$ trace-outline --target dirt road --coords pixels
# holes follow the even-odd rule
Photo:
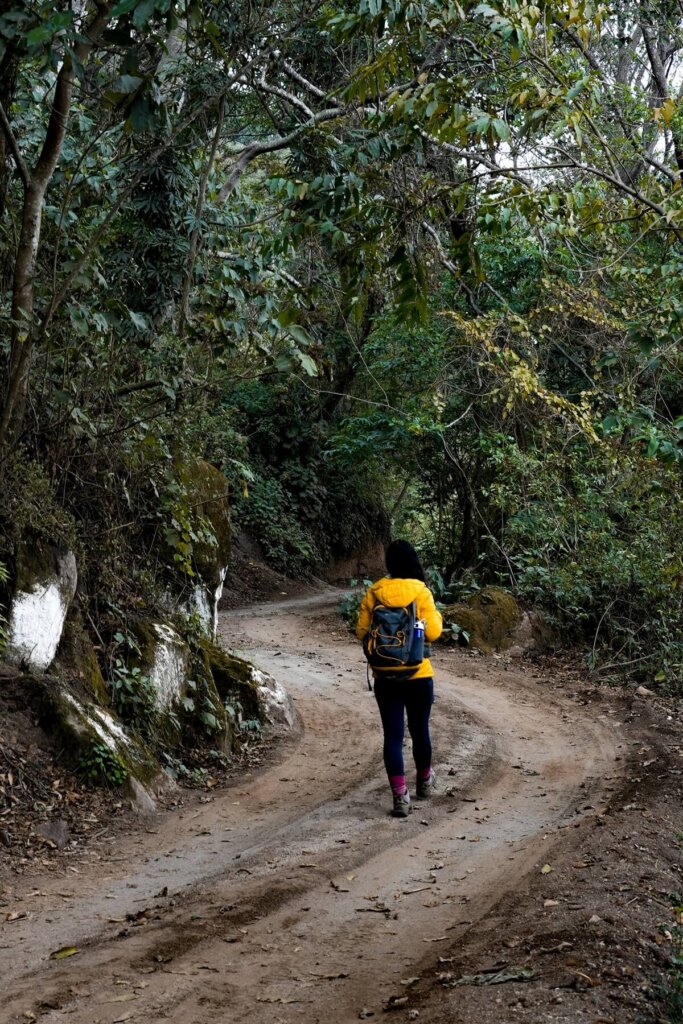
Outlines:
[[[161,1020],[186,1024],[226,1022],[352,1021],[362,1013],[378,1015],[390,999],[405,996],[409,982],[461,936],[528,872],[545,864],[568,823],[602,800],[601,788],[618,776],[618,732],[611,723],[518,673],[500,671],[470,679],[453,671],[454,654],[438,654],[437,699],[432,722],[441,790],[434,800],[417,805],[407,821],[388,816],[390,800],[382,768],[377,708],[366,688],[363,655],[330,615],[336,596],[329,594],[226,613],[220,626],[225,640],[277,676],[291,692],[302,722],[300,734],[282,745],[275,763],[185,813],[165,816],[112,850],[109,859],[80,865],[78,874],[34,880],[29,917],[3,926],[0,935],[1,1019],[88,1024]],[[49,960],[50,952],[72,945],[80,952],[64,960]]]

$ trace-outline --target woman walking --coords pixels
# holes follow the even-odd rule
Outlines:
[[[421,799],[429,798],[434,791],[436,779],[432,766],[432,752],[429,728],[429,718],[434,697],[433,672],[429,659],[425,657],[416,665],[401,665],[386,669],[374,667],[375,691],[384,733],[384,761],[393,796],[393,816],[406,817],[410,810],[410,795],[407,787],[403,756],[404,723],[406,716],[413,746],[413,756],[417,771],[416,796]],[[396,540],[387,547],[385,559],[388,575],[375,582],[366,593],[361,604],[356,632],[359,639],[364,640],[370,628],[375,606],[380,605],[390,608],[405,608],[415,602],[415,618],[424,622],[424,635],[427,642],[435,641],[442,632],[442,618],[435,606],[433,597],[425,582],[425,575],[416,552],[408,541]]]

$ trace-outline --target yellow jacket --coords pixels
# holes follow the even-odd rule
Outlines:
[[[436,608],[432,594],[426,584],[418,580],[383,577],[372,585],[366,593],[361,603],[356,630],[357,637],[362,641],[370,627],[373,607],[378,603],[393,607],[405,607],[416,601],[416,618],[425,620],[425,641],[434,642],[442,633],[442,616]],[[434,675],[430,659],[425,658],[410,678],[426,678]],[[374,675],[381,675],[381,670]]]

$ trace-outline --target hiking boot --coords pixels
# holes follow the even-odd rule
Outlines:
[[[419,799],[430,799],[436,788],[436,775],[433,769],[430,774],[426,779],[418,779],[416,787],[416,797]]]
[[[395,817],[407,817],[411,811],[410,796],[407,788],[404,794],[394,794],[393,799],[393,806],[392,815]]]

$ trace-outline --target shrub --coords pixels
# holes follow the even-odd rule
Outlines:
[[[128,769],[119,756],[117,755],[104,743],[93,743],[89,751],[81,757],[78,767],[79,772],[88,780],[97,785],[120,786],[125,782],[128,776]]]

